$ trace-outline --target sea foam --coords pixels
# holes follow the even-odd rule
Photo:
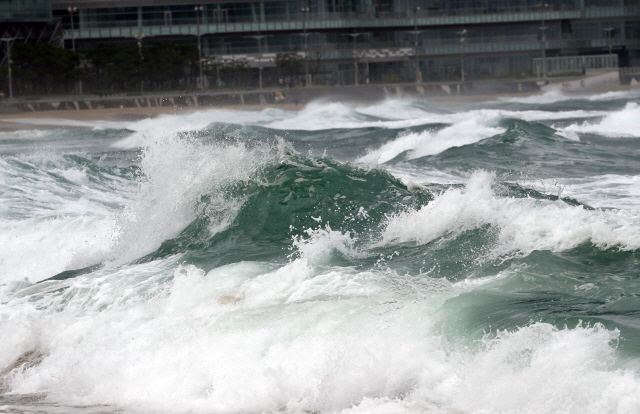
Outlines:
[[[109,278],[81,277],[70,283],[63,314],[47,299],[38,298],[39,311],[26,296],[21,305],[14,303],[14,313],[0,325],[0,334],[10,336],[13,346],[0,351],[0,371],[21,353],[35,350],[43,355],[41,364],[13,371],[4,379],[12,393],[47,392],[49,400],[73,404],[107,404],[143,412],[346,412],[432,412],[569,413],[632,412],[640,408],[640,380],[635,373],[614,367],[618,332],[596,325],[560,329],[538,322],[515,330],[489,334],[471,347],[457,347],[437,332],[433,325],[447,313],[437,311],[447,298],[457,294],[454,286],[438,287],[426,301],[407,291],[394,296],[385,289],[385,280],[393,275],[378,271],[362,272],[347,268],[317,269],[303,257],[276,269],[258,263],[244,262],[221,267],[206,273],[194,266],[178,267],[170,279],[130,277],[152,264],[111,271]],[[86,299],[102,297],[108,308],[87,304]],[[124,292],[129,300],[114,301]],[[146,287],[156,287],[147,294],[140,294]]]
[[[580,206],[571,206],[560,201],[538,200],[527,198],[508,198],[496,196],[492,187],[496,175],[485,171],[476,171],[469,179],[464,188],[451,188],[424,207],[390,217],[382,234],[381,245],[409,242],[425,244],[441,238],[489,225],[497,232],[497,240],[492,253],[498,256],[511,254],[526,255],[536,250],[564,251],[589,242],[603,249],[617,247],[627,250],[640,249],[640,224],[635,216],[613,211],[589,211]]]
[[[640,107],[637,103],[629,102],[623,109],[607,114],[600,120],[595,122],[591,121],[585,121],[578,124],[573,124],[563,129],[566,131],[576,133],[588,133],[597,134],[609,137],[620,138],[640,138]]]

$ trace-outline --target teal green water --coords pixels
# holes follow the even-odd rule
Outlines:
[[[269,109],[259,112],[211,110],[135,122],[100,122],[85,130],[24,130],[0,136],[0,338],[0,404],[14,411],[86,411],[242,413],[254,412],[473,413],[640,413],[640,95],[629,91],[572,97],[556,94],[499,102],[465,104],[395,101],[358,107],[316,102],[298,112]]]

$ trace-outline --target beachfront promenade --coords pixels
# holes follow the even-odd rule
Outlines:
[[[1,106],[2,112],[28,112],[62,110],[79,110],[129,108],[149,108],[170,107],[193,108],[197,107],[260,106],[282,104],[292,105],[305,104],[314,100],[322,99],[345,102],[372,102],[390,98],[452,97],[461,96],[470,98],[478,95],[536,93],[554,88],[572,92],[602,88],[614,88],[622,84],[637,84],[640,79],[640,70],[635,78],[625,73],[622,77],[617,70],[590,72],[585,76],[542,79],[505,79],[474,81],[463,84],[459,82],[432,82],[404,84],[378,84],[306,88],[302,87],[278,89],[215,91],[172,91],[141,94],[122,94],[110,96],[82,95],[60,96],[35,99],[24,98],[3,101]]]

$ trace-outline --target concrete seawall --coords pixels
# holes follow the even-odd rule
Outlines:
[[[458,83],[437,83],[342,86],[241,91],[177,93],[179,92],[155,93],[143,95],[95,96],[84,95],[38,99],[18,99],[5,101],[4,105],[7,110],[26,112],[61,110],[85,110],[107,108],[177,107],[208,107],[258,105],[272,105],[280,103],[297,104],[305,104],[314,100],[323,99],[344,102],[374,102],[389,98],[412,97],[439,97],[456,95],[461,92],[467,95],[494,93],[510,93],[537,92],[539,89],[535,82],[499,81],[486,81],[484,82],[469,82],[463,86]]]

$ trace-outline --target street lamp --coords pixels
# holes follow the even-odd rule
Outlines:
[[[309,75],[308,58],[307,38],[306,25],[306,14],[310,11],[309,7],[301,7],[302,19],[303,32],[304,42],[304,48],[305,70],[305,86],[308,87],[310,83]]]
[[[144,58],[143,56],[142,49],[142,41],[145,36],[145,35],[141,33],[133,36],[137,39],[137,42],[139,50],[139,54],[141,62],[141,67],[139,68],[142,72],[142,62]],[[140,84],[140,95],[144,94],[143,93],[143,87],[144,79],[145,78],[141,77]]]
[[[200,15],[203,10],[203,6],[194,6],[194,11],[196,11],[197,27],[197,38],[199,58],[199,85],[201,90],[205,89],[204,88],[203,70],[202,57],[201,42],[200,27]]]
[[[354,41],[353,46],[354,62],[355,72],[355,85],[359,85],[358,61],[358,57],[356,51],[356,45],[357,37],[361,35],[366,35],[369,33],[349,33],[349,37],[350,35],[352,37]]]
[[[4,38],[0,39],[0,41],[5,42],[6,42],[7,46],[7,52],[8,70],[8,74],[9,94],[9,98],[13,99],[12,82],[12,70],[11,66],[12,62],[11,57],[11,48],[12,44],[12,42],[19,38]]]
[[[461,53],[461,83],[464,84],[465,82],[465,75],[464,54],[464,45],[465,37],[464,37],[467,33],[467,32],[466,28],[456,33],[461,35],[460,41]]]
[[[72,49],[75,53],[75,42],[74,23],[74,14],[79,10],[75,7],[68,7],[68,11],[70,15],[71,24],[72,38]]]
[[[547,76],[546,65],[546,31],[547,27],[545,25],[545,17],[544,12],[542,12],[541,27],[538,28],[542,31],[541,36],[542,60],[542,75],[545,80]],[[539,5],[546,11],[549,5],[546,3]]]
[[[257,35],[255,36],[248,36],[255,39],[256,39],[258,44],[258,49],[259,55],[258,53],[259,67],[259,88],[261,91],[263,87],[262,78],[262,56],[261,43],[261,39],[265,37],[269,37],[266,35]]]
[[[414,51],[416,63],[416,83],[422,83],[422,75],[420,71],[419,63],[418,46],[418,35],[419,33],[417,29],[417,15],[420,10],[420,6],[414,7],[414,33],[415,37],[414,44]]]
[[[610,27],[603,30],[607,32],[608,49],[609,59],[609,67],[613,67],[612,56],[612,41],[611,36],[612,38],[612,31],[615,29],[612,27]]]

